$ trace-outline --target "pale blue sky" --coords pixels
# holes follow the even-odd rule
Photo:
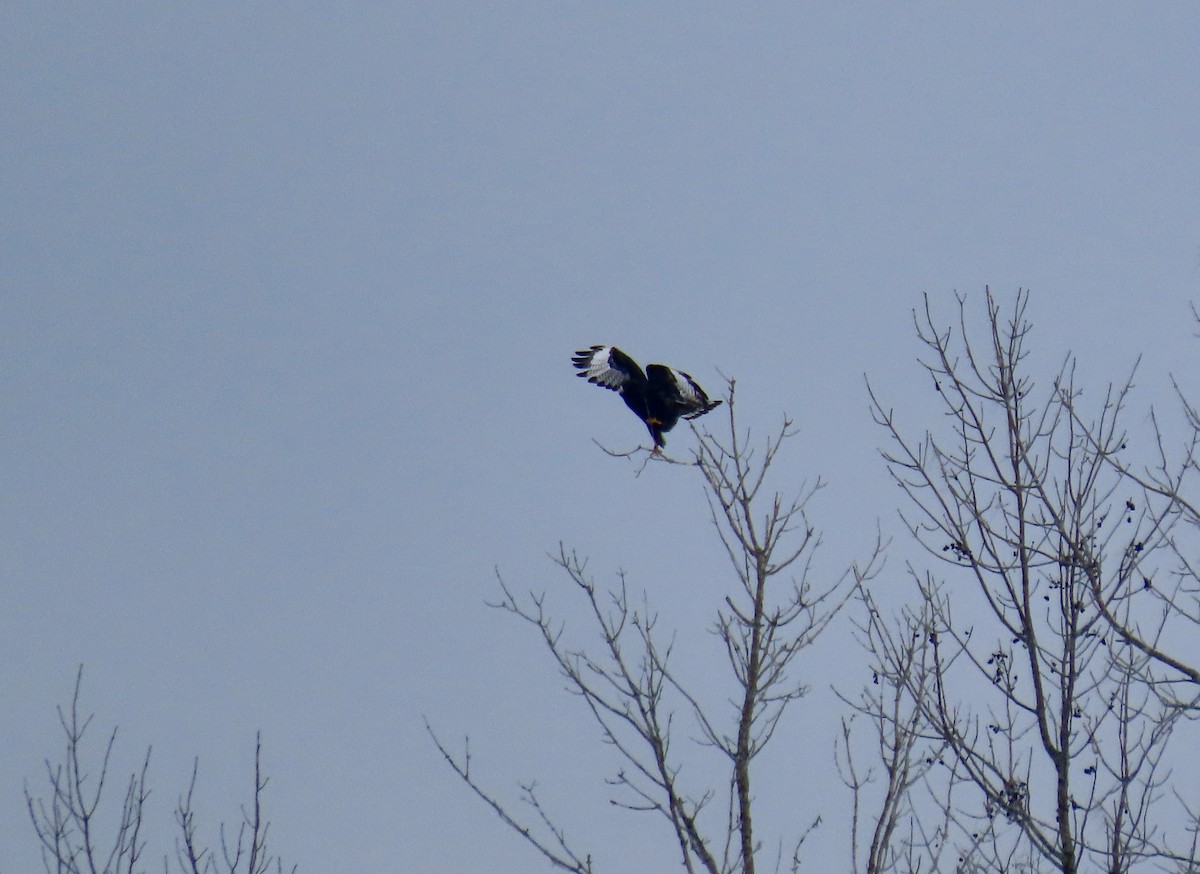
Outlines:
[[[601,341],[686,370],[716,393],[720,372],[737,377],[742,419],[763,432],[788,411],[801,427],[781,484],[828,478],[812,516],[827,535],[820,570],[833,574],[867,547],[877,518],[893,529],[896,497],[879,462],[861,377],[867,372],[898,406],[925,403],[908,313],[928,291],[949,316],[953,291],[1032,289],[1035,350],[1050,363],[1074,348],[1091,379],[1119,379],[1142,352],[1144,404],[1166,397],[1167,371],[1186,372],[1197,355],[1187,304],[1200,296],[1200,7],[1193,3],[754,3],[57,4],[10,2],[0,10],[0,457],[0,678],[6,726],[0,752],[0,872],[18,874],[38,865],[20,789],[59,748],[53,706],[67,699],[77,664],[86,663],[85,702],[102,724],[120,723],[119,764],[127,768],[153,742],[154,855],[171,850],[170,809],[199,754],[201,813],[232,820],[246,791],[255,729],[263,729],[275,847],[304,871],[522,872],[546,867],[452,777],[422,732],[423,713],[450,739],[470,733],[478,772],[501,793],[535,777],[606,871],[671,869],[675,857],[659,823],[610,809],[600,779],[613,763],[524,628],[487,608],[498,566],[515,585],[565,594],[545,554],[562,541],[588,555],[600,579],[623,567],[708,664],[717,641],[704,633],[726,582],[697,475],[657,465],[638,478],[590,442],[630,448],[646,434],[618,400],[572,377],[570,352]],[[825,814],[820,838],[833,870],[843,868],[847,803],[829,765],[836,716],[827,669],[811,663],[814,692],[778,745],[761,787],[785,827]],[[855,663],[845,624],[832,628],[825,652]],[[668,447],[685,453],[692,437],[678,429]]]

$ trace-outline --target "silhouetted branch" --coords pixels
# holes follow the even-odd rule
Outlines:
[[[147,783],[151,750],[147,749],[140,768],[129,777],[114,825],[102,812],[117,731],[113,728],[96,771],[89,771],[85,741],[94,716],[80,717],[80,703],[83,668],[79,667],[69,710],[58,709],[59,721],[66,741],[62,763],[45,762],[50,791],[49,800],[34,796],[26,785],[25,798],[30,818],[41,845],[43,865],[48,874],[126,874],[144,871],[139,865],[146,843],[143,834],[145,804],[150,794]],[[266,874],[273,869],[282,874],[282,862],[267,851],[268,824],[263,815],[260,799],[268,781],[261,771],[261,738],[257,738],[255,756],[255,788],[251,810],[244,810],[236,842],[228,845],[221,829],[225,874]],[[198,844],[192,800],[198,772],[195,765],[187,793],[180,801],[175,815],[181,831],[175,859],[180,871],[190,874],[211,874],[219,869],[211,851]]]
[[[920,650],[896,647],[873,614],[859,626],[868,646],[889,668],[877,675],[903,689],[914,723],[945,750],[947,779],[973,787],[982,803],[949,801],[950,782],[936,795],[961,857],[1003,870],[1046,863],[1068,874],[1092,865],[1118,872],[1139,860],[1173,858],[1156,826],[1163,786],[1160,765],[1176,716],[1143,686],[1144,666],[1164,625],[1143,641],[1141,660],[1112,645],[1123,633],[1112,606],[1128,606],[1130,567],[1165,542],[1161,515],[1135,514],[1113,465],[1126,445],[1120,421],[1129,386],[1109,394],[1091,420],[1080,409],[1073,361],[1065,359],[1048,392],[1040,392],[1027,370],[1028,294],[1020,291],[1006,312],[988,292],[985,296],[985,329],[974,334],[961,296],[956,327],[941,328],[928,301],[913,322],[928,355],[922,363],[942,403],[946,427],[911,438],[868,385],[875,418],[890,438],[883,456],[910,509],[901,515],[913,537],[954,581],[970,582],[984,612],[964,627],[952,611],[949,591],[928,572],[911,571],[922,607],[902,620],[925,641]],[[882,713],[881,698],[868,696],[860,710]],[[890,827],[895,809],[885,804],[880,822]],[[883,740],[896,739],[896,724],[887,722]],[[953,586],[956,602],[967,599],[961,584]]]
[[[688,688],[672,659],[672,638],[657,631],[659,619],[644,595],[634,603],[623,573],[611,589],[600,589],[587,573],[584,560],[561,545],[554,559],[583,603],[596,644],[590,649],[567,644],[562,623],[548,615],[542,594],[519,595],[498,575],[502,598],[493,605],[532,625],[569,688],[581,700],[622,763],[608,783],[616,792],[612,805],[629,811],[655,813],[668,822],[684,871],[717,874],[753,874],[760,842],[754,833],[752,763],[772,739],[790,704],[804,695],[808,686],[793,675],[796,657],[824,631],[850,595],[849,580],[857,574],[865,578],[875,574],[883,545],[878,541],[866,566],[819,585],[812,582],[812,554],[820,541],[806,515],[806,504],[822,484],[802,485],[795,499],[768,492],[768,472],[785,442],[796,433],[788,420],[759,445],[740,432],[735,413],[735,383],[728,381],[727,427],[720,436],[692,426],[697,442],[692,463],[702,474],[714,526],[734,571],[733,585],[714,607],[716,632],[728,659],[735,688],[733,713],[716,712]],[[572,850],[560,828],[534,798],[531,785],[524,787],[524,800],[535,807],[536,822],[524,822],[471,775],[469,753],[454,757],[430,729],[435,745],[459,777],[513,829],[554,865],[575,872],[591,871],[591,858]],[[675,745],[678,725],[688,719],[699,740],[695,750],[717,750],[729,765],[727,785],[688,787],[695,779],[690,754]],[[726,793],[726,812],[719,824],[706,811],[719,793]],[[793,868],[799,864],[799,848],[820,819],[819,815],[792,843]],[[686,465],[659,452],[646,452],[636,473],[642,473],[651,459]],[[632,459],[644,453],[641,447],[625,454],[604,449],[609,456]]]

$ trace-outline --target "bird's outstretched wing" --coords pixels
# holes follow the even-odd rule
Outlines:
[[[647,367],[648,379],[652,387],[656,387],[682,417],[692,419],[705,414],[721,404],[722,400],[711,401],[705,392],[688,373],[661,364],[652,364]]]
[[[625,387],[631,384],[645,384],[646,376],[636,362],[622,351],[611,345],[595,345],[586,350],[580,350],[572,358],[572,362],[579,371],[577,375],[594,384],[623,394]]]

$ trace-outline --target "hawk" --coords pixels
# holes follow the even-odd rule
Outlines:
[[[617,392],[628,406],[645,424],[655,443],[655,453],[665,444],[663,434],[673,428],[680,418],[692,419],[705,414],[721,404],[721,400],[712,401],[689,374],[661,364],[649,364],[644,373],[635,361],[614,345],[595,345],[579,351],[571,359],[578,371],[577,375],[596,385]]]

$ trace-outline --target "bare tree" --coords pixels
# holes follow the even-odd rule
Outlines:
[[[62,762],[45,761],[50,798],[36,797],[26,785],[25,795],[28,812],[41,846],[43,865],[48,874],[133,874],[146,871],[142,859],[147,844],[143,832],[145,806],[150,793],[147,782],[151,751],[147,749],[140,768],[126,780],[124,794],[114,817],[105,807],[105,785],[110,776],[110,762],[118,731],[112,729],[97,767],[88,764],[86,740],[94,715],[80,716],[80,698],[83,669],[79,668],[69,709],[57,711],[66,743]],[[197,840],[192,798],[198,774],[198,760],[194,765],[189,789],[176,808],[176,818],[182,833],[175,852],[178,869],[186,874],[263,874],[273,871],[283,873],[282,861],[267,851],[268,824],[263,815],[260,801],[268,781],[261,773],[261,736],[255,748],[255,786],[251,809],[244,809],[236,838],[227,839],[223,824],[220,829],[220,858]],[[170,869],[167,858],[163,860],[164,872]]]
[[[933,617],[929,604],[919,605],[917,614],[907,608],[890,623],[865,585],[858,585],[856,595],[861,607],[860,617],[852,619],[861,646],[870,656],[871,681],[854,698],[838,692],[852,712],[842,720],[840,736],[834,742],[841,779],[851,791],[850,843],[851,869],[865,874],[941,870],[950,831],[953,792],[963,780],[929,781],[935,765],[945,765],[946,744],[930,737],[920,702],[933,678],[928,661],[930,650],[925,629]],[[942,815],[931,819],[922,815],[913,798],[923,789],[935,793],[943,803],[934,806]],[[855,751],[855,723],[861,719],[869,724],[872,741],[862,762],[863,753]]]
[[[1200,665],[1193,644],[1200,629],[1200,565],[1196,561],[1200,545],[1200,411],[1177,380],[1171,380],[1182,420],[1182,436],[1172,440],[1167,434],[1170,429],[1153,409],[1149,417],[1149,458],[1126,451],[1133,438],[1123,434],[1119,442],[1107,438],[1103,430],[1085,418],[1076,395],[1064,390],[1060,395],[1095,454],[1118,475],[1128,495],[1123,508],[1127,523],[1137,522],[1134,530],[1123,538],[1116,570],[1107,574],[1086,543],[1076,544],[1075,552],[1089,576],[1092,603],[1125,651],[1118,650],[1120,669],[1137,677],[1169,712],[1190,717],[1193,722],[1200,713]],[[1195,872],[1200,854],[1200,794],[1192,787],[1170,791],[1187,816],[1190,836],[1182,851],[1167,854],[1184,871]],[[1132,377],[1121,386],[1109,388],[1105,407],[1119,412],[1125,409],[1132,387]],[[1200,314],[1193,305],[1193,319],[1200,323]]]
[[[906,527],[941,569],[908,566],[921,607],[903,613],[890,628],[879,618],[868,595],[860,635],[877,659],[876,674],[898,698],[889,709],[883,696],[867,694],[857,709],[874,717],[889,779],[867,870],[942,870],[938,849],[950,844],[958,871],[1130,871],[1144,864],[1176,863],[1194,871],[1195,849],[1170,847],[1161,825],[1168,814],[1164,756],[1180,713],[1144,682],[1158,635],[1131,648],[1132,626],[1122,626],[1115,607],[1128,608],[1131,554],[1140,560],[1165,543],[1160,519],[1135,511],[1119,461],[1126,447],[1120,421],[1126,390],[1110,394],[1090,419],[1085,414],[1069,356],[1049,386],[1039,389],[1028,371],[1028,293],[1020,292],[1007,312],[988,292],[982,338],[973,333],[962,297],[955,326],[942,328],[927,301],[914,323],[928,355],[922,362],[943,407],[945,426],[911,438],[872,389],[873,414],[891,438],[884,459],[907,498]],[[912,761],[928,766],[917,775],[929,791],[917,802]],[[898,810],[915,825],[898,837]],[[918,741],[927,748],[914,758]]]
[[[876,570],[882,546],[878,543],[866,564],[828,582],[815,582],[811,561],[819,539],[807,516],[807,505],[822,483],[801,486],[793,499],[767,489],[768,476],[782,447],[795,432],[789,420],[763,442],[752,443],[736,422],[735,384],[729,381],[726,430],[719,436],[692,426],[698,443],[690,464],[702,476],[714,525],[734,572],[727,595],[715,606],[714,628],[728,662],[732,682],[729,711],[705,704],[672,659],[672,647],[645,595],[633,596],[623,575],[611,589],[598,587],[577,555],[562,547],[555,561],[585,604],[597,642],[591,649],[568,645],[562,624],[547,612],[543,594],[520,595],[501,578],[499,607],[534,627],[550,657],[624,763],[611,781],[616,806],[659,815],[667,825],[685,871],[754,874],[762,840],[756,829],[753,783],[755,761],[774,736],[790,707],[808,688],[797,676],[797,656],[819,636],[850,595],[849,579],[867,580]],[[532,824],[479,782],[471,770],[469,749],[453,754],[430,728],[434,742],[452,768],[495,812],[556,868],[586,874],[596,871],[592,857],[578,848],[539,801],[532,783],[522,786],[522,797],[532,812]],[[715,751],[729,778],[723,786],[696,782],[694,760]],[[819,819],[789,841],[791,869],[798,869],[800,845]],[[684,724],[701,743],[681,750],[677,741]],[[654,462],[687,463],[655,455]],[[720,798],[721,809],[709,809]]]
[[[1124,509],[1129,517],[1137,516],[1137,536],[1126,536],[1118,572],[1109,575],[1091,574],[1093,601],[1120,640],[1144,656],[1152,669],[1146,678],[1171,705],[1195,711],[1200,707],[1200,661],[1185,650],[1200,629],[1200,566],[1195,558],[1200,539],[1200,411],[1176,380],[1173,385],[1183,420],[1183,436],[1174,452],[1158,415],[1150,412],[1152,459],[1140,462],[1127,458],[1125,435],[1117,445],[1081,415],[1075,395],[1063,390],[1062,401],[1070,410],[1094,453],[1119,474],[1130,495]],[[1106,406],[1118,412],[1125,407],[1133,380],[1117,388],[1110,387]],[[1086,543],[1075,547],[1082,560],[1090,558]],[[1200,323],[1200,313],[1193,311],[1196,321]]]

